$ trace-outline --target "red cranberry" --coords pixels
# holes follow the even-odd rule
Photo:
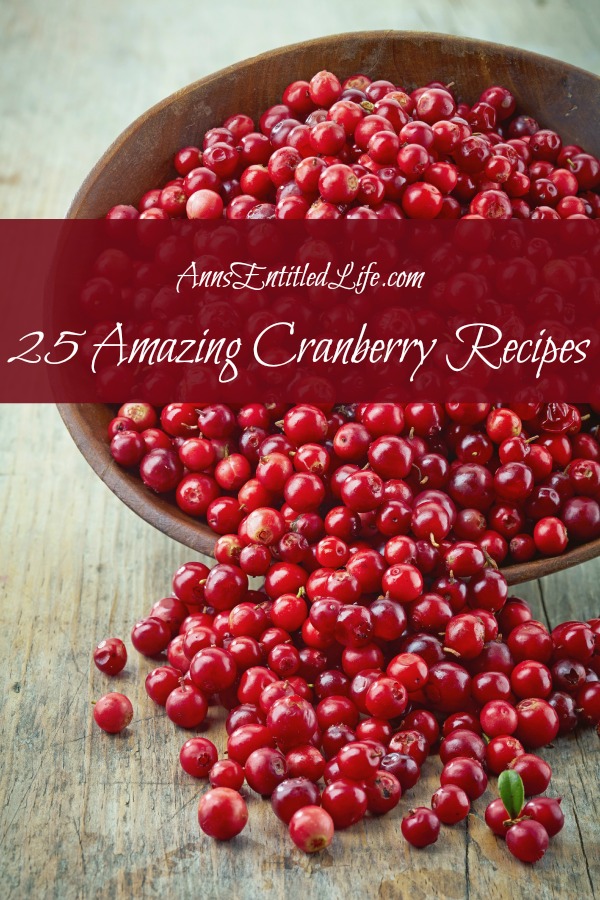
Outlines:
[[[112,676],[116,675],[124,669],[127,659],[127,652],[124,644],[119,638],[109,638],[100,642],[94,651],[93,657],[96,667],[105,674]]]
[[[436,813],[425,807],[418,807],[410,812],[402,821],[401,826],[402,833],[405,839],[413,846],[418,848],[422,848],[436,842],[439,835],[440,827],[440,819]]]
[[[114,734],[121,732],[129,725],[133,717],[133,708],[131,703],[127,697],[120,693],[113,692],[105,695],[98,700],[95,704],[93,713],[96,724],[107,733]]]
[[[198,819],[200,827],[204,833],[218,840],[230,840],[243,830],[248,820],[248,813],[245,801],[238,792],[227,787],[220,787],[210,790],[200,798],[198,809]]]

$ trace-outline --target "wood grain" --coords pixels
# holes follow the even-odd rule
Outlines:
[[[410,804],[427,803],[436,785],[436,764],[392,815],[337,836],[329,852],[313,860],[294,850],[265,802],[250,798],[250,826],[232,844],[218,847],[199,835],[194,812],[202,786],[181,773],[176,755],[187,734],[176,730],[145,697],[142,678],[151,665],[134,654],[115,686],[131,696],[136,712],[131,728],[117,739],[102,735],[92,727],[91,702],[109,688],[109,680],[94,669],[89,654],[98,640],[113,633],[126,637],[132,623],[168,588],[171,571],[194,555],[135,516],[96,478],[75,448],[53,407],[0,407],[0,655],[0,895],[8,900],[92,898],[249,898],[415,898],[594,898],[600,874],[600,743],[590,730],[543,752],[555,769],[552,792],[563,795],[567,824],[542,863],[533,869],[516,864],[481,822],[482,811],[494,788],[478,801],[467,823],[445,831],[434,849],[412,852],[400,837],[399,820]],[[410,5],[384,0],[368,8],[348,0],[286,4],[273,0],[252,4],[223,0],[215,17],[215,5],[176,0],[153,2],[8,0],[0,5],[1,150],[0,193],[2,216],[62,216],[81,179],[114,137],[139,113],[177,88],[232,62],[279,45],[348,28],[424,28],[519,44],[597,71],[600,30],[594,5],[584,0],[520,0],[494,8],[477,0],[436,0]],[[598,614],[599,561],[518,588],[545,622]],[[223,749],[223,729],[215,726],[219,750]]]

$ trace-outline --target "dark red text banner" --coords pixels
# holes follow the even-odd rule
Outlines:
[[[373,221],[324,222],[52,221],[0,221],[0,260],[2,276],[2,327],[0,331],[0,402],[121,402],[132,397],[159,405],[175,400],[203,403],[294,402],[336,403],[381,400],[475,401],[562,400],[598,403],[600,317],[600,222],[587,220],[490,222],[471,219],[457,222]]]

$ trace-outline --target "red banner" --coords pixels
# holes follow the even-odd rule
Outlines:
[[[117,402],[132,397],[160,404],[173,400],[237,403],[275,401],[342,402],[372,400],[542,400],[597,401],[600,306],[600,222],[593,220],[487,222],[473,219],[455,222],[377,221],[318,222],[312,221],[218,222],[158,221],[0,221],[0,261],[2,268],[3,322],[0,338],[0,402]]]

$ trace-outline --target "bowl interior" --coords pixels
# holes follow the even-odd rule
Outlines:
[[[179,147],[198,144],[203,133],[235,112],[244,112],[256,119],[267,107],[279,101],[286,85],[294,79],[307,79],[325,67],[343,78],[360,71],[374,78],[389,79],[410,89],[434,80],[453,84],[459,96],[472,103],[486,87],[498,83],[510,89],[517,99],[519,109],[535,116],[542,126],[556,129],[567,143],[577,144],[600,156],[600,130],[588,110],[595,108],[600,78],[568,64],[521,50],[469,39],[434,34],[390,31],[335,35],[281,48],[232,66],[189,85],[143,114],[113,143],[83,183],[67,215],[71,218],[99,218],[116,203],[136,203],[147,190],[173,177],[172,158]],[[146,521],[198,552],[210,553],[215,539],[208,527],[185,516],[172,501],[150,494],[137,477],[113,464],[106,439],[106,427],[113,413],[105,405],[63,404],[58,408],[80,451],[111,490]],[[517,583],[555,571],[600,554],[600,540],[555,558],[505,568],[510,583]]]

